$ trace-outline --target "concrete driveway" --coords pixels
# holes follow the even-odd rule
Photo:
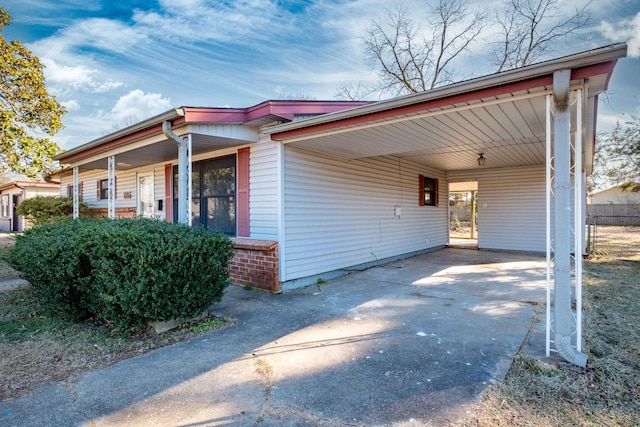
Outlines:
[[[531,327],[534,316],[534,302],[544,304],[545,262],[543,256],[458,249],[447,249],[355,273],[326,283],[276,296],[232,286],[221,302],[212,308],[217,314],[237,320],[234,325],[193,340],[149,353],[88,374],[75,383],[51,384],[21,399],[0,402],[0,424],[10,426],[334,426],[386,426],[451,425],[464,416],[489,385],[502,379]]]

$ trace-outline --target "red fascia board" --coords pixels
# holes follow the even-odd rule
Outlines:
[[[339,101],[267,101],[247,109],[247,121],[255,120],[269,115],[273,115],[290,121],[294,119],[294,114],[322,114],[334,112],[369,104],[369,102]]]
[[[224,108],[185,108],[185,116],[173,122],[174,125],[185,123],[245,123],[247,119],[246,109]]]
[[[571,75],[571,80],[575,80],[584,79],[598,75],[605,75],[607,76],[604,89],[605,91],[607,88],[613,71],[617,61],[613,60],[615,61],[610,61],[592,65],[573,69]]]
[[[399,116],[407,115],[457,104],[469,102],[475,100],[494,97],[502,94],[522,91],[553,84],[553,75],[547,75],[526,80],[455,95],[448,97],[431,100],[419,103],[349,118],[333,122],[324,123],[313,126],[272,134],[270,139],[277,140],[291,138],[311,133],[334,130],[345,127],[362,125],[368,123],[389,119]]]

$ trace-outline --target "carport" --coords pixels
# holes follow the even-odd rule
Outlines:
[[[477,180],[480,197],[478,208],[483,222],[483,233],[477,242],[480,249],[530,250],[547,253],[547,355],[551,350],[551,341],[562,357],[583,367],[588,359],[581,351],[581,291],[582,257],[584,237],[585,178],[592,172],[598,97],[606,89],[617,60],[626,55],[626,44],[617,44],[416,94],[273,127],[266,130],[273,140],[283,144],[285,156],[288,149],[304,149],[349,161],[376,158],[393,158],[442,172],[449,182]],[[501,202],[505,197],[489,199],[491,192],[512,193],[518,220],[510,217]],[[286,267],[287,246],[280,253]],[[525,176],[519,173],[524,170],[531,172]],[[552,298],[555,309],[550,311]]]

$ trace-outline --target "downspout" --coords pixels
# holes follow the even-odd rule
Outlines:
[[[178,147],[178,223],[183,224],[188,224],[187,189],[189,176],[187,176],[188,156],[188,142],[184,140],[172,131],[171,126],[171,121],[166,120],[162,124],[163,134],[169,139],[173,141]]]
[[[585,367],[587,362],[587,355],[577,350],[571,343],[573,316],[571,306],[571,240],[570,235],[571,219],[571,193],[570,170],[571,163],[570,140],[570,82],[571,70],[556,71],[553,76],[553,97],[555,109],[554,126],[554,176],[555,180],[554,209],[554,220],[555,248],[554,294],[555,346],[560,355],[566,360],[581,367]]]

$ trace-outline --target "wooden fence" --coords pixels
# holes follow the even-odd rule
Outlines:
[[[586,210],[588,221],[590,220],[594,223],[600,225],[640,225],[640,204],[588,204]]]

